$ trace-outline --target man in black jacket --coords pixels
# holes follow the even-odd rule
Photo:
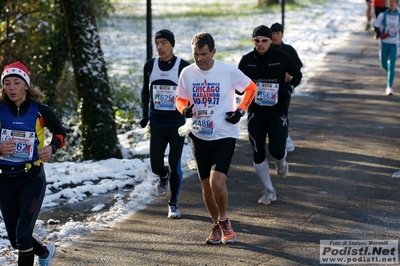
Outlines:
[[[295,49],[290,45],[283,43],[282,38],[283,40],[283,27],[282,25],[278,23],[274,23],[271,27],[272,37],[272,42],[271,46],[276,49],[280,50],[287,53],[288,54],[295,60],[295,62],[299,69],[301,69],[303,65],[303,64],[298,55]],[[289,134],[288,135],[286,142],[286,149],[288,152],[292,152],[295,148]],[[289,81],[293,78],[292,77],[289,73],[286,73],[286,82],[291,82]]]
[[[271,47],[272,41],[272,34],[270,29],[266,26],[260,25],[253,30],[253,36],[254,50],[243,56],[238,67],[257,84],[257,92],[255,97],[248,109],[248,131],[250,143],[253,149],[253,164],[258,175],[265,188],[263,195],[257,203],[267,205],[276,200],[276,192],[272,184],[269,172],[269,167],[266,157],[266,152],[265,143],[268,134],[268,148],[271,155],[275,160],[276,164],[277,173],[280,178],[286,178],[288,171],[288,165],[286,161],[286,151],[285,147],[288,130],[287,116],[291,93],[296,86],[300,83],[302,77],[302,73],[291,56],[281,51]],[[286,72],[292,77],[290,82],[286,82]]]

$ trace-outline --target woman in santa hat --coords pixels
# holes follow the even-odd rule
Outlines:
[[[39,256],[38,265],[49,265],[55,253],[55,246],[50,244],[45,246],[39,243],[33,236],[33,230],[40,211],[45,194],[46,186],[46,179],[43,164],[51,159],[52,155],[60,148],[64,146],[65,130],[60,121],[51,109],[40,102],[43,96],[39,89],[30,87],[30,78],[28,69],[19,61],[5,66],[4,70],[1,75],[0,106],[0,208],[12,247],[19,250],[18,261],[18,266],[33,266],[35,254]],[[51,142],[46,146],[44,142],[44,130],[45,126],[51,132],[52,136]]]

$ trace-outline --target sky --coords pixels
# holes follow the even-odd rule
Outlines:
[[[49,242],[61,247],[68,245],[69,240],[113,225],[140,210],[157,197],[156,185],[158,177],[151,172],[148,157],[149,149],[148,128],[143,129],[137,124],[132,124],[132,130],[118,136],[123,153],[124,159],[111,159],[99,161],[69,162],[51,162],[44,164],[48,183],[42,209],[43,217],[37,221],[34,234],[37,239],[45,243]],[[286,11],[285,29],[283,41],[293,46],[297,51],[303,63],[303,80],[294,92],[293,97],[307,91],[307,81],[313,74],[313,70],[322,65],[324,56],[346,37],[361,29],[366,22],[365,13],[365,0],[338,0],[327,2],[326,6],[298,11]],[[221,60],[237,65],[242,55],[252,50],[251,35],[253,28],[262,24],[269,26],[276,22],[281,22],[281,13],[258,15],[252,18],[236,19],[208,18],[203,21],[192,21],[185,19],[170,19],[166,21],[159,19],[153,20],[153,32],[163,28],[169,28],[175,33],[176,39],[175,54],[187,60],[191,59],[190,38],[199,31],[208,31],[215,39],[217,52],[224,52]],[[142,71],[132,72],[132,67],[142,69],[145,62],[146,48],[144,40],[146,35],[145,21],[111,18],[103,22],[99,28],[102,47],[108,67],[109,76],[131,85],[140,93]],[[17,251],[10,247],[2,218],[0,215],[0,265],[17,265]],[[64,206],[73,208],[83,202],[90,205],[92,209],[86,209],[91,219],[77,219],[71,216],[59,221],[58,216],[52,216],[52,210],[57,207]],[[183,179],[196,173],[191,150],[186,138],[182,157]],[[237,46],[237,40],[249,38],[248,45],[241,50],[229,50],[231,46]],[[153,1],[155,13],[165,10],[164,1]],[[247,134],[246,130],[245,117],[240,122],[241,138]],[[127,137],[136,135],[137,141],[134,146],[130,145]],[[207,0],[207,4],[212,4],[216,0]],[[132,159],[132,154],[143,159]],[[400,177],[400,172],[396,172],[393,177]],[[195,2],[190,0],[178,0],[182,2]],[[167,206],[165,212],[167,217]]]

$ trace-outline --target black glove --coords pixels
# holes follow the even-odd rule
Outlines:
[[[225,120],[230,123],[235,124],[239,122],[242,116],[240,112],[237,110],[233,112],[232,111],[230,112],[226,112],[227,117],[228,116]]]
[[[381,33],[379,28],[375,27],[374,26],[374,30],[376,34],[375,38],[378,39],[380,37]]]
[[[147,118],[149,117],[144,117],[142,120],[141,118],[140,125],[143,129],[144,128],[146,127],[149,119]]]
[[[279,96],[279,99],[286,99],[290,98],[290,94],[291,95],[293,91],[292,87],[289,86],[291,85],[285,85],[281,87],[283,88],[281,90],[280,88],[278,92]]]
[[[235,90],[235,94],[240,95],[244,95],[245,92],[244,91],[242,92],[238,92],[240,91]]]
[[[294,87],[294,86],[290,84],[291,85],[287,85],[287,88],[290,93],[293,93]]]
[[[190,118],[193,117],[193,113],[192,111],[194,104],[192,104],[189,106],[184,108],[183,110],[183,114],[186,118]]]

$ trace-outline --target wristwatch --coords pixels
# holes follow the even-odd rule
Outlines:
[[[237,110],[243,118],[243,115],[244,117],[245,111],[239,108],[237,108]]]

